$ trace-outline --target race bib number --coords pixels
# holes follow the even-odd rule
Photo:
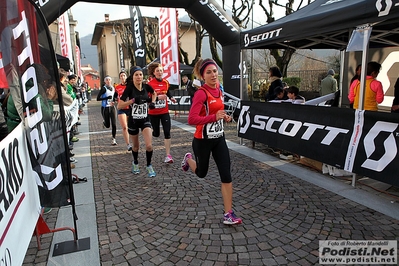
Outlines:
[[[147,104],[138,104],[134,103],[132,107],[132,115],[133,119],[145,119],[147,116]]]
[[[113,99],[107,99],[107,106],[111,106],[112,100]]]
[[[166,106],[166,100],[157,100],[155,104],[155,108],[165,108]]]
[[[222,137],[223,135],[224,130],[223,125],[223,119],[214,122],[206,124],[206,130],[208,138],[211,139]]]

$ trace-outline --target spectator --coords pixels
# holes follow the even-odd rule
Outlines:
[[[287,95],[289,99],[284,102],[290,102],[294,104],[301,104],[305,103],[305,98],[299,95],[299,88],[295,86],[291,86],[286,89],[287,91]]]
[[[335,93],[338,89],[337,84],[337,80],[334,78],[335,72],[333,69],[329,69],[331,70],[328,70],[327,75],[321,82],[320,96],[329,95],[327,94]]]
[[[281,87],[276,87],[274,93],[276,96],[277,97],[273,100],[279,101],[277,100],[287,100],[288,98],[286,89],[285,89]]]
[[[91,88],[87,82],[86,83],[87,90],[87,94],[88,102],[92,101],[91,100]]]
[[[352,78],[349,85],[351,86],[353,82],[357,80],[358,81],[360,81],[361,69],[361,64],[360,64],[356,67],[355,74]],[[353,109],[353,103],[350,103],[350,108]]]
[[[192,81],[189,79],[187,75],[183,75],[182,78],[181,89],[187,89],[187,87],[191,85]]]
[[[398,77],[394,86],[394,99],[392,104],[391,111],[393,113],[399,113],[399,79]]]
[[[189,97],[190,95],[190,102],[192,105],[193,101],[193,98],[195,93],[198,89],[202,85],[200,80],[196,79],[194,79],[188,87],[187,85],[187,89],[186,87]]]
[[[361,64],[360,64],[356,67],[355,74],[352,78],[350,82],[350,86],[355,80],[360,80],[361,70]]]
[[[275,99],[276,97],[275,93],[274,91],[276,87],[283,87],[282,79],[282,75],[279,68],[276,66],[272,66],[274,67],[270,67],[269,72],[269,77],[268,81],[270,84],[268,90],[268,91],[265,96],[265,101],[269,101]]]
[[[365,90],[363,95],[364,97],[364,105],[363,109],[365,110],[378,111],[378,104],[384,100],[384,93],[382,83],[375,79],[378,75],[381,68],[381,64],[373,61],[368,63],[367,68],[367,74],[365,84]],[[355,81],[351,84],[348,97],[349,101],[353,104],[354,109],[358,109],[359,106],[360,82],[359,80]]]

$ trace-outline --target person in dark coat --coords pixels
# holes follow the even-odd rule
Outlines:
[[[267,94],[265,96],[265,101],[268,101],[276,99],[275,90],[277,87],[283,87],[282,78],[281,80],[282,76],[281,72],[277,66],[272,66],[274,67],[270,67],[269,72],[269,80],[270,86],[269,86]]]
[[[394,86],[394,99],[392,104],[391,111],[393,113],[399,113],[399,79],[398,77]]]

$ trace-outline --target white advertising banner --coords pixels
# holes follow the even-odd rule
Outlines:
[[[67,12],[65,12],[58,18],[59,26],[60,41],[61,49],[62,56],[67,57],[70,61],[71,65],[71,69],[73,69],[74,60],[73,59],[73,51],[72,47],[70,30],[69,25],[69,18]]]
[[[41,210],[39,196],[37,186],[35,179],[35,174],[32,169],[26,141],[26,135],[21,122],[18,127],[13,130],[13,134],[9,134],[0,144],[1,161],[0,166],[0,244],[0,265],[22,265],[27,250],[30,242]]]
[[[159,25],[160,55],[160,61],[164,68],[164,74],[163,78],[167,79],[170,84],[179,85],[180,76],[179,73],[179,58],[178,39],[177,16],[176,9],[172,8],[161,8],[160,11]]]

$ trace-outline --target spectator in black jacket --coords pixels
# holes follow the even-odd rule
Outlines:
[[[283,87],[282,78],[281,80],[282,76],[281,72],[277,66],[272,66],[274,67],[270,67],[269,72],[269,78],[268,80],[270,84],[267,94],[265,96],[265,101],[267,101],[274,100],[276,97],[275,92],[275,88],[279,87]]]

